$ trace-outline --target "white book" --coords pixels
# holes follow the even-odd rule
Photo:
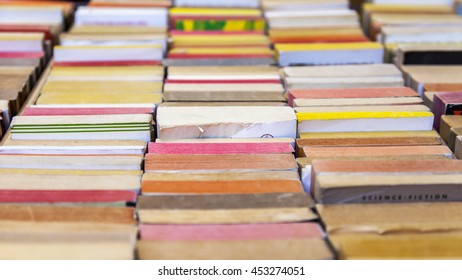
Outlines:
[[[145,45],[131,46],[125,45],[127,46],[56,46],[54,49],[54,62],[96,62],[119,61],[159,61],[163,59],[163,53],[162,46],[158,45]]]
[[[134,26],[157,27],[166,27],[168,19],[168,12],[166,8],[123,8],[79,7],[76,12],[74,26]]]
[[[221,7],[244,8],[258,8],[260,4],[260,0],[216,0],[212,1],[208,0],[174,0],[174,6],[181,7]]]
[[[260,107],[256,106],[236,107],[159,107],[157,111],[157,132],[158,138],[165,139],[213,138],[295,138],[296,134],[296,117],[293,109],[289,107]]]
[[[40,33],[19,33],[8,32],[4,33],[0,33],[0,52],[42,52],[44,49],[44,35]]]

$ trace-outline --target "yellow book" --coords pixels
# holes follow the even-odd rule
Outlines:
[[[303,112],[305,113],[296,113],[299,122],[313,120],[326,120],[349,119],[368,119],[395,118],[412,118],[427,117],[431,117],[434,115],[430,112],[323,112],[309,113]]]
[[[116,81],[112,82],[102,81],[48,81],[41,90],[41,94],[56,93],[62,93],[71,95],[74,94],[80,94],[84,93],[89,94],[95,94],[104,93],[129,95],[135,93],[148,93],[153,94],[162,92],[162,82],[143,82],[121,81]]]
[[[176,8],[171,8],[169,12],[172,16],[183,15],[193,15],[222,16],[220,15],[227,16],[261,16],[261,11],[258,9],[226,9],[204,8],[184,8],[174,7]]]
[[[228,46],[237,45],[269,45],[270,43],[269,38],[263,35],[229,35],[225,36],[221,35],[196,35],[192,36],[188,35],[172,35],[173,43],[175,47],[188,46],[201,46],[208,45],[206,46],[224,45]]]
[[[269,30],[270,37],[279,37],[302,36],[312,37],[320,36],[324,36],[331,35],[329,36],[340,35],[363,35],[362,29],[358,28],[352,28],[332,29],[330,28],[326,29],[273,29]]]
[[[5,41],[9,40],[22,41],[37,40],[39,41],[44,39],[44,34],[42,33],[24,33],[6,32],[4,33],[0,32],[0,41]]]
[[[101,93],[97,94],[93,93],[75,93],[71,94],[65,93],[47,93],[49,94],[44,94],[39,97],[36,104],[40,105],[75,104],[160,104],[162,101],[162,94],[142,93],[132,93],[128,94],[112,93]]]
[[[452,6],[446,5],[403,5],[383,4],[363,3],[363,11],[367,13],[367,12],[392,13],[443,13],[451,14],[454,12]]]
[[[82,67],[78,66],[74,67],[66,66],[60,66],[53,68],[49,76],[54,77],[70,77],[93,76],[110,76],[125,75],[142,76],[146,75],[157,76],[164,76],[164,70],[163,66],[96,66],[91,66],[87,67],[83,66]]]
[[[326,51],[347,50],[352,50],[375,49],[381,49],[383,48],[382,44],[374,42],[362,42],[360,43],[323,43],[301,44],[276,44],[275,47],[279,52],[282,51]]]

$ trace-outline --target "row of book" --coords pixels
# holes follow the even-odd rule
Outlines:
[[[167,20],[169,1],[122,1],[95,0],[75,12],[75,23],[69,32],[57,35],[62,44],[54,48],[54,60],[37,84],[20,116],[15,117],[0,149],[1,194],[0,243],[3,258],[160,259],[307,259],[454,258],[460,257],[457,216],[451,215],[459,209],[460,167],[451,150],[461,153],[461,120],[458,115],[458,93],[443,91],[457,91],[457,66],[429,66],[425,56],[434,52],[445,57],[457,57],[458,46],[440,47],[435,45],[390,47],[382,42],[369,42],[360,30],[357,13],[347,10],[347,1],[262,1],[262,12],[253,1],[176,1]],[[381,0],[364,6],[367,30],[373,40],[397,20],[399,26],[409,18],[408,28],[417,28],[424,23],[423,16],[431,13],[428,5],[389,5]],[[434,7],[435,23],[453,26],[458,21],[444,1]],[[271,65],[274,61],[270,43],[275,43],[280,69]],[[383,54],[398,60],[397,66],[383,63]],[[269,19],[269,36],[263,33],[266,24],[263,14]],[[29,39],[22,46],[36,46],[38,41]],[[136,240],[138,219],[141,240]],[[219,3],[232,9],[215,9]],[[6,38],[20,38],[24,33]],[[172,40],[167,42],[167,30]]]
[[[45,71],[20,115],[15,117],[0,149],[2,180],[1,188],[2,218],[2,229],[1,234],[2,258],[36,259],[135,259],[135,249],[138,232],[134,207],[140,190],[146,144],[153,140],[154,130],[153,123],[156,104],[160,103],[163,84],[164,70],[160,64],[166,50],[166,39],[167,13],[165,8],[129,8],[113,7],[79,7],[75,14],[74,25],[70,31],[59,36],[62,45],[54,47],[53,62]],[[130,25],[119,27],[128,18],[135,16],[145,30],[135,31],[138,27]],[[95,1],[104,6],[104,1]]]

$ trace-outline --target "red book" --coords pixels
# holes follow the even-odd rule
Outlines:
[[[288,143],[148,143],[148,153],[155,154],[287,154],[295,152],[292,145]]]
[[[0,58],[41,58],[44,56],[44,52],[0,52]]]
[[[120,60],[122,61],[89,61],[67,62],[53,62],[53,66],[133,66],[154,65],[161,65],[161,61],[124,61]]]
[[[289,106],[293,106],[294,99],[317,99],[340,98],[373,98],[396,97],[419,97],[418,93],[407,87],[391,87],[389,88],[363,88],[341,89],[326,89],[304,90],[290,90],[288,93],[288,102]]]
[[[73,203],[88,202],[86,203],[109,202],[136,202],[137,193],[133,191],[113,191],[83,190],[0,190],[0,203],[62,203],[64,202]]]
[[[282,82],[279,80],[227,80],[182,80],[170,79],[166,79],[164,83],[167,84],[167,83],[172,84],[279,84]]]
[[[140,231],[142,240],[147,240],[173,241],[178,240],[188,241],[211,240],[260,240],[283,239],[322,239],[325,235],[317,223],[289,223],[279,224],[246,224],[224,225],[141,225]]]
[[[52,39],[52,35],[48,26],[32,25],[24,25],[4,24],[0,24],[0,32],[13,32],[34,33],[43,33],[45,37],[46,40],[50,40]]]

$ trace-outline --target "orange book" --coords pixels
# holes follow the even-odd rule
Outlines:
[[[298,167],[292,154],[271,154],[231,155],[227,154],[215,155],[186,155],[164,154],[146,154],[145,167],[146,172],[163,171],[197,171],[202,170],[209,171],[255,170],[294,170]]]
[[[238,180],[231,181],[142,181],[142,194],[153,193],[168,193],[172,194],[176,193],[183,194],[235,194],[258,193],[277,193],[300,192],[304,191],[300,181],[288,180]]]

